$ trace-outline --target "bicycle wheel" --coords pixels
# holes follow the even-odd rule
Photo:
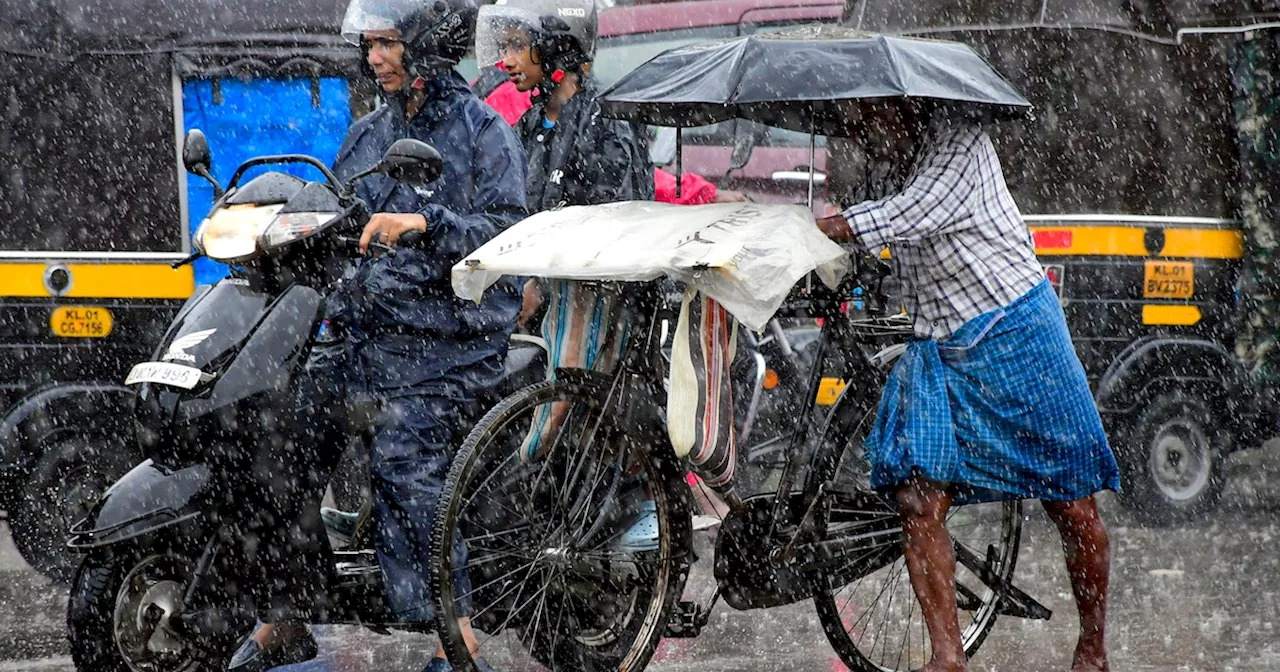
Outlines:
[[[816,592],[814,600],[819,620],[832,647],[850,669],[859,672],[916,671],[930,659],[929,639],[922,613],[911,586],[905,562],[898,547],[877,570],[844,585],[824,588]],[[1020,501],[952,507],[946,523],[953,540],[987,561],[991,571],[1005,580],[1011,580],[1016,566],[1022,519]],[[823,450],[839,450],[842,455],[837,483],[864,490],[869,487],[868,465],[862,446],[874,418],[875,402],[873,393],[849,388],[823,434]],[[958,613],[964,650],[971,659],[993,626],[998,614],[999,596],[973,572],[958,563],[956,573]],[[861,511],[842,522],[839,510],[832,510],[829,534],[855,532],[840,525],[876,524]],[[883,516],[896,516],[893,505],[886,501]]]
[[[615,403],[606,408],[610,379],[598,375],[575,380],[539,383],[514,394],[492,409],[471,432],[455,459],[441,497],[435,524],[432,572],[443,642],[452,664],[463,670],[473,669],[457,618],[470,615],[479,647],[474,653],[500,670],[641,670],[647,664],[681,595],[688,568],[689,513],[678,497],[684,482],[662,433],[643,429],[651,423],[621,423]],[[534,459],[521,460],[521,447],[543,405],[564,401],[568,408],[561,425]],[[633,532],[656,524],[656,537]]]

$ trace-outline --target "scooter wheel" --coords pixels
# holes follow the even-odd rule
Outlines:
[[[242,632],[208,641],[195,641],[173,617],[181,601],[195,565],[195,558],[182,552],[163,549],[135,549],[121,553],[101,552],[87,555],[74,575],[68,603],[67,628],[71,657],[79,672],[131,672],[135,670],[162,672],[195,672],[223,670]]]

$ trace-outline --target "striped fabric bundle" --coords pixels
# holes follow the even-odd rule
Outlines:
[[[691,288],[686,288],[675,332],[672,353],[667,419],[669,436],[677,456],[688,456],[696,471],[710,487],[723,491],[730,489],[736,461],[735,430],[730,366],[736,354],[737,322],[720,304]]]
[[[605,373],[610,372],[620,356],[626,342],[630,317],[629,309],[616,289],[602,285],[565,280],[554,280],[550,284],[548,308],[541,330],[548,347],[547,380],[554,380],[556,368],[583,368]],[[521,450],[522,460],[533,460],[544,446],[549,445],[552,433],[559,427],[568,411],[568,402],[542,405]]]

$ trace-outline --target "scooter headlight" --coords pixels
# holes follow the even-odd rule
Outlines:
[[[203,221],[196,234],[194,241],[198,250],[211,259],[232,263],[245,261],[254,257],[260,252],[259,237],[273,222],[284,204],[265,205],[229,205],[219,208]]]
[[[291,212],[278,214],[263,231],[259,240],[261,247],[264,251],[269,251],[306,237],[341,214],[334,212]]]

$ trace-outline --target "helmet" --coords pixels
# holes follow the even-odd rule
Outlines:
[[[556,71],[575,72],[594,59],[598,19],[594,0],[498,0],[495,4],[481,7],[477,21],[476,38],[476,55],[479,63],[494,64],[502,58],[505,35],[513,29],[526,31],[544,72],[550,75]]]
[[[466,55],[472,44],[477,9],[476,0],[351,0],[345,14],[341,30],[342,37],[350,43],[368,48],[362,36],[371,31],[396,30],[405,48],[403,62],[411,81],[416,77],[427,76],[452,68]]]

